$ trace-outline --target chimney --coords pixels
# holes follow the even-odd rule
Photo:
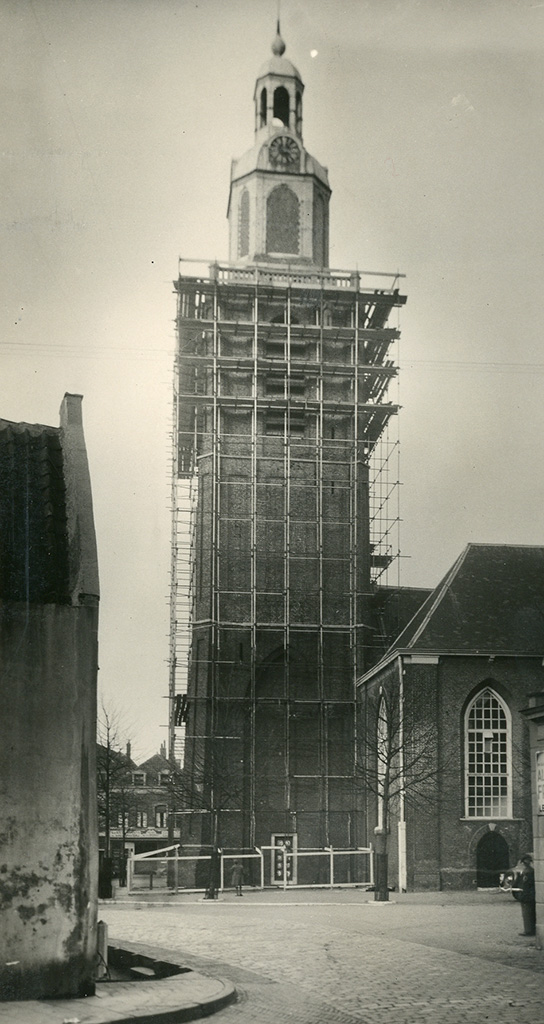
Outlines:
[[[67,529],[68,533],[70,584],[73,605],[97,604],[99,596],[98,561],[90,476],[82,422],[82,396],[66,393],[60,411],[60,431],[63,456],[63,468],[66,493]]]
[[[166,759],[166,744],[167,743],[163,742],[160,747],[160,756]]]
[[[127,759],[131,760],[131,742],[127,740],[126,749],[126,753]]]

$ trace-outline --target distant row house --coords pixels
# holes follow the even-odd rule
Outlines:
[[[126,753],[108,751],[105,747],[99,745],[97,759],[98,769],[99,821],[99,844],[102,857],[109,854],[113,863],[113,875],[119,877],[123,872],[123,854],[151,852],[167,845],[169,832],[169,798],[168,789],[171,770],[164,743],[159,752],[141,764],[136,764],[132,759],[129,743]],[[114,762],[109,766],[108,757]]]

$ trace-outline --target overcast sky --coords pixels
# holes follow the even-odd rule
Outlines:
[[[92,478],[101,575],[100,689],[120,711],[139,755],[150,755],[166,737],[170,512],[171,397],[175,304],[172,288],[179,256],[214,260],[228,257],[226,216],[230,163],[253,144],[253,84],[275,33],[276,0],[0,0],[2,146],[1,417],[56,425],[64,391],[84,394],[84,423]],[[282,34],[305,83],[304,138],[307,149],[329,168],[331,186],[331,267],[405,272],[408,303],[401,316],[402,583],[433,587],[469,541],[544,544],[542,289],[544,240],[542,170],[544,3],[510,0],[282,0]]]

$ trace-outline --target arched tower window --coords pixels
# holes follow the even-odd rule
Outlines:
[[[273,115],[281,120],[285,126],[289,127],[289,94],[287,90],[284,86],[279,86],[274,91]]]
[[[469,704],[465,714],[465,816],[473,818],[505,818],[512,816],[511,795],[511,718],[507,706],[491,687],[484,687]]]
[[[287,185],[282,184],[271,191],[267,199],[266,236],[266,253],[276,253],[299,254],[299,226],[300,218],[298,197]]]
[[[250,206],[249,193],[247,189],[244,189],[241,194],[239,216],[239,243],[238,248],[239,256],[246,256],[249,252],[249,232]]]
[[[260,127],[266,126],[267,121],[267,90],[264,86],[260,94]]]

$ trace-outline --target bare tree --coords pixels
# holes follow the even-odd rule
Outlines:
[[[127,828],[127,818],[131,798],[129,789],[132,763],[129,756],[122,749],[120,716],[116,710],[109,707],[102,701],[99,713],[97,727],[97,796],[99,825],[104,831],[104,856],[109,859],[111,855],[111,831],[117,821],[121,821],[122,835],[124,840]]]
[[[376,867],[375,899],[386,902],[389,897],[388,870],[388,842],[393,817],[404,820],[404,812],[407,805],[417,809],[418,813],[429,814],[435,806],[436,783],[440,780],[444,781],[452,769],[452,752],[446,744],[437,745],[436,724],[422,700],[417,700],[412,693],[407,699],[398,686],[380,687],[380,692],[367,698],[365,723],[361,728],[356,773],[359,787],[376,798],[377,824],[375,831]]]

